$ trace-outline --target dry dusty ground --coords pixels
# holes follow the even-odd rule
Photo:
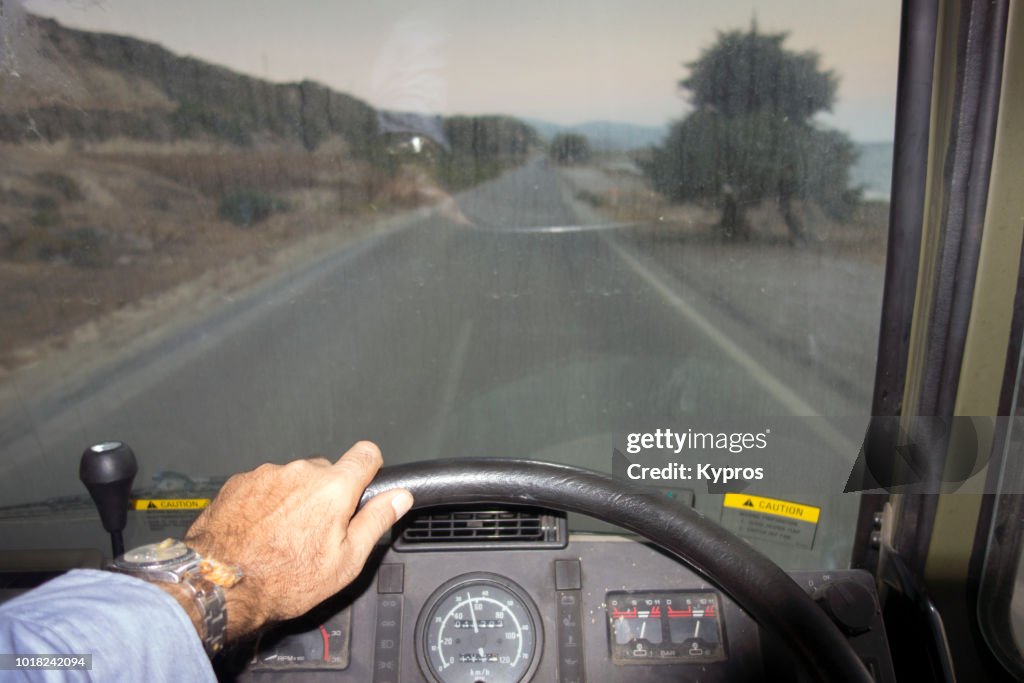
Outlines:
[[[28,377],[43,382],[59,368],[78,367],[99,361],[112,351],[216,307],[256,283],[379,229],[389,217],[415,206],[434,203],[444,195],[421,174],[403,170],[390,177],[349,158],[343,144],[325,145],[312,154],[302,149],[214,147],[208,144],[158,145],[123,141],[96,145],[0,145],[0,384],[17,379],[21,392],[30,389]],[[221,214],[224,197],[241,192],[267,197],[272,206],[267,218],[245,227]]]

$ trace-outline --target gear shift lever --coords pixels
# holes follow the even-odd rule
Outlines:
[[[88,490],[97,507],[104,528],[111,536],[113,557],[117,558],[124,553],[123,531],[126,525],[130,493],[133,480],[138,470],[135,456],[130,447],[121,442],[112,441],[97,444],[85,450],[82,455],[80,463],[79,474],[81,480]]]

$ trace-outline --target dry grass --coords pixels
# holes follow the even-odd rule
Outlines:
[[[339,208],[358,208],[373,203],[388,180],[364,162],[352,159],[344,141],[335,138],[312,153],[295,144],[256,144],[251,149],[209,144],[205,148],[194,145],[136,143],[128,141],[98,145],[83,152],[86,158],[126,164],[143,169],[202,196],[218,199],[232,192],[249,191],[283,194],[295,191],[328,190],[339,194]]]

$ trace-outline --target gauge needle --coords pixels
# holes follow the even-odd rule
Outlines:
[[[475,612],[472,600],[471,594],[467,593],[468,604],[469,610],[472,616],[473,625],[474,633],[478,633],[477,621],[475,617]]]
[[[642,622],[641,629],[639,636],[640,639],[644,638],[647,620],[643,620]]]
[[[695,628],[694,637],[695,639],[699,637],[699,631],[700,623],[702,623],[698,620],[697,619]]]

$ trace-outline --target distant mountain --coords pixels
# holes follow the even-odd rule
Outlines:
[[[536,119],[525,120],[536,129],[543,139],[549,141],[558,133],[574,133],[583,135],[588,138],[593,149],[597,151],[626,151],[640,149],[659,144],[667,132],[667,126],[648,126],[612,121],[593,121],[571,125],[564,125]]]

